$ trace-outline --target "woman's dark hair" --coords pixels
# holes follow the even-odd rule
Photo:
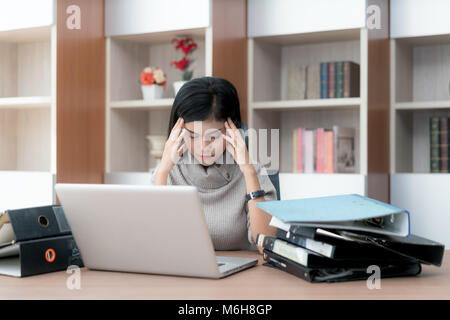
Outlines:
[[[237,91],[233,84],[226,79],[213,77],[203,77],[193,79],[185,83],[178,92],[174,100],[170,116],[168,132],[168,137],[179,117],[183,118],[185,123],[193,121],[215,120],[220,121],[225,121],[229,116],[238,128],[241,128],[241,124],[240,105]]]

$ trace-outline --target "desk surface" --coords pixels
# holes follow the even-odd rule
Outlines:
[[[93,271],[86,268],[81,268],[81,290],[71,290],[67,288],[66,283],[70,275],[64,271],[23,278],[0,276],[0,300],[7,299],[179,299],[183,300],[198,299],[272,299],[277,300],[284,299],[450,299],[450,249],[445,254],[443,263],[441,267],[422,265],[422,271],[420,275],[413,277],[381,279],[381,289],[369,290],[366,285],[366,281],[357,281],[338,283],[310,283],[280,270],[262,266],[263,260],[262,256],[254,252],[238,251],[217,253],[224,256],[258,257],[259,261],[258,265],[252,268],[219,280],[140,274],[98,271]]]

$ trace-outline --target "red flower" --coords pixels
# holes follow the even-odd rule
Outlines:
[[[177,49],[178,49],[184,45],[184,42],[188,39],[179,39],[173,38],[171,42],[173,43],[176,42],[176,44],[174,48]]]
[[[145,85],[151,85],[155,82],[154,78],[153,73],[146,72],[142,72],[141,75],[140,79],[142,84]]]
[[[179,61],[173,61],[172,60],[171,65],[173,65],[177,68],[182,71],[184,71],[187,66],[189,62],[189,59],[185,58],[183,58]]]
[[[181,48],[184,53],[186,56],[190,53],[192,49],[196,49],[197,48],[197,44],[193,43],[190,44],[186,46],[182,46]]]

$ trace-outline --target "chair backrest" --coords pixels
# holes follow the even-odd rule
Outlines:
[[[279,171],[276,170],[272,171],[268,170],[269,176],[270,179],[276,190],[277,195],[277,199],[280,200],[280,192],[279,175]],[[248,127],[246,122],[241,122],[241,126],[244,132],[244,139],[247,147],[248,149],[248,135],[247,133]]]

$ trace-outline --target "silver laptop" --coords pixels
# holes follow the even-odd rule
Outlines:
[[[233,257],[216,257],[197,190],[192,186],[148,186],[73,184],[56,184],[55,189],[64,210],[85,265],[89,269],[212,278],[221,278],[257,264],[257,259]]]

